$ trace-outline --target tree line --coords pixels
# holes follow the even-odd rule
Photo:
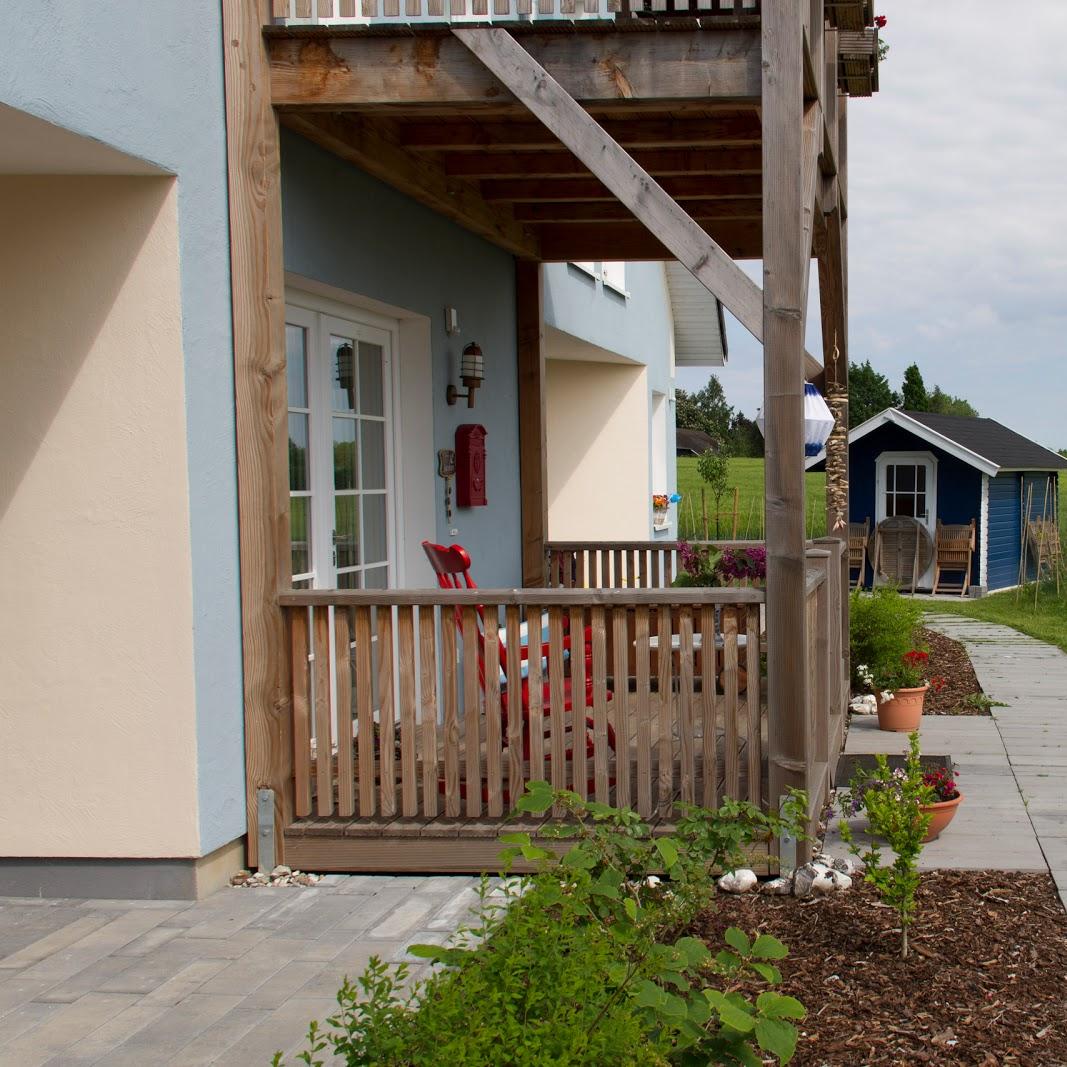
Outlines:
[[[860,424],[887,408],[976,417],[979,413],[966,399],[952,395],[937,385],[928,391],[918,365],[913,363],[906,369],[899,392],[893,389],[887,377],[874,369],[869,360],[862,363],[849,362],[849,428]],[[698,391],[675,390],[675,413],[677,428],[703,431],[710,435],[727,454],[740,457],[763,457],[765,444],[756,423],[728,403],[722,386],[715,375],[711,375],[706,385]]]

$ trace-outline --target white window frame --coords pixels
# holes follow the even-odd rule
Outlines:
[[[875,513],[876,522],[880,522],[887,517],[885,513],[885,496],[887,480],[887,466],[892,465],[909,465],[930,464],[930,475],[927,480],[927,519],[920,520],[932,538],[936,540],[938,459],[931,451],[915,451],[913,452],[883,452],[878,455],[876,462],[876,490]],[[916,586],[929,587],[932,583],[934,568],[933,556],[929,568],[917,579]]]
[[[627,298],[631,295],[626,286],[626,261],[602,261],[600,265],[601,279],[604,286]]]
[[[402,464],[395,399],[399,394],[397,349],[399,324],[394,320],[314,294],[291,291],[287,293],[286,321],[306,328],[308,341],[307,364],[310,417],[308,482],[311,496],[311,572],[293,579],[311,578],[312,588],[336,588],[337,576],[333,540],[335,517],[333,464],[319,459],[333,456],[332,399],[327,346],[331,332],[382,346],[385,438],[386,553],[387,557],[386,586],[395,587],[398,583],[399,550],[398,531],[403,528],[402,497],[396,476]],[[363,510],[361,506],[359,537],[363,546]],[[356,569],[361,574],[366,568],[361,562]]]

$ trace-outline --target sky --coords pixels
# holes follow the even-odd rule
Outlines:
[[[849,100],[849,262],[850,358],[868,360],[899,390],[905,366],[917,361],[927,384],[968,399],[980,412],[1054,449],[1067,447],[1067,57],[1067,0],[1031,0],[1019,5],[979,0],[876,0],[876,11],[889,19],[881,35],[891,48],[880,69],[880,91],[871,98]],[[762,403],[762,347],[728,315],[729,363],[718,373],[729,402],[751,417]],[[817,288],[813,275],[807,348],[821,357]],[[704,385],[706,371],[680,371],[677,384],[688,390]],[[742,264],[759,282],[760,264]]]

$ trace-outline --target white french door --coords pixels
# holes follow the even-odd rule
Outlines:
[[[395,557],[392,425],[392,365],[393,333],[388,323],[335,315],[293,303],[286,308],[286,339],[289,406],[289,471],[293,586],[299,588],[386,588],[393,584]]]
[[[937,491],[936,473],[937,469],[936,459],[929,453],[884,452],[879,455],[876,465],[876,521],[898,516],[913,518],[926,528],[933,541],[936,537]],[[926,572],[918,577],[917,585],[929,586],[932,582],[934,568],[932,561]]]

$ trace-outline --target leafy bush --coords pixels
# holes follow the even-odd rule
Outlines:
[[[901,928],[901,957],[907,959],[909,948],[908,936],[916,908],[916,895],[920,882],[917,863],[932,816],[922,812],[921,807],[935,802],[935,787],[922,768],[918,732],[909,734],[909,753],[904,767],[890,771],[886,755],[878,755],[876,771],[871,773],[858,770],[847,791],[841,797],[844,815],[855,814],[862,808],[866,809],[871,843],[865,850],[856,844],[849,823],[842,818],[839,831],[853,854],[860,856],[865,866],[864,877],[878,892],[884,903],[896,910]],[[881,844],[893,850],[895,857],[891,864],[883,866],[881,860]]]
[[[921,606],[912,599],[906,598],[892,587],[878,587],[871,594],[854,590],[850,597],[850,660],[852,667],[853,685],[860,689],[864,684],[858,672],[864,666],[877,679],[892,676],[901,665],[904,656],[916,648],[915,633],[922,616]]]
[[[452,946],[416,946],[412,952],[444,966],[420,986],[404,987],[410,973],[403,964],[392,974],[376,959],[354,985],[347,981],[338,995],[340,1009],[325,1032],[313,1023],[301,1062],[315,1066],[327,1050],[351,1065],[451,1067],[573,1065],[762,1064],[760,1051],[788,1063],[797,1045],[793,1021],[805,1015],[800,1002],[772,991],[781,977],[774,962],[788,955],[782,944],[766,933],[753,939],[734,927],[726,933],[727,946],[715,955],[697,938],[678,935],[712,897],[711,865],[738,862],[746,845],[787,828],[796,834],[805,799],[796,794],[784,819],[732,801],[717,811],[689,809],[674,837],[654,837],[638,816],[553,790],[546,782],[532,782],[517,807],[538,814],[559,803],[574,821],[554,827],[554,836],[574,840],[563,856],[534,844],[526,833],[504,834],[506,862],[521,857],[539,866],[533,877],[507,880],[491,894],[486,881],[478,919]],[[756,983],[767,987],[753,999],[744,992]]]

